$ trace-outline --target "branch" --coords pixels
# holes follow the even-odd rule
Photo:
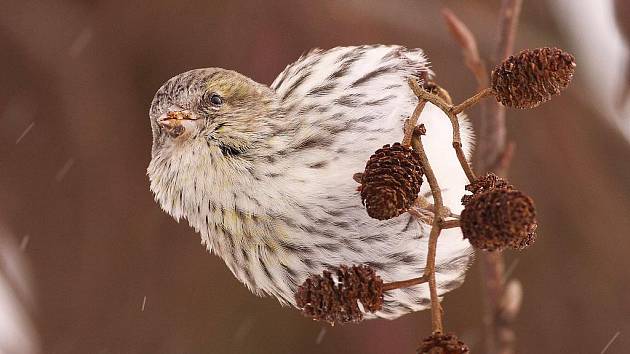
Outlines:
[[[495,171],[501,154],[505,148],[506,138],[505,108],[497,102],[489,102],[484,106],[483,114],[480,124],[480,128],[478,132],[479,142],[477,149],[476,169],[480,171]],[[502,4],[499,17],[497,46],[495,52],[495,63],[500,62],[513,52],[516,31],[523,0],[502,0]]]
[[[425,275],[422,276],[417,278],[415,278],[401,281],[397,281],[384,284],[383,287],[383,291],[387,291],[395,289],[404,288],[422,284],[428,281],[428,277]]]
[[[435,263],[437,242],[441,229],[442,217],[436,212],[431,230],[429,238],[429,246],[426,266],[424,272],[424,276],[428,278],[431,301],[432,329],[433,333],[439,332],[443,332],[442,313],[437,292],[435,274]],[[420,137],[424,132],[424,126],[422,125],[414,129],[412,143],[414,150],[418,152],[424,172],[430,186],[433,197],[436,210],[440,210],[443,206],[443,201],[440,188],[427,157]],[[423,99],[417,106],[423,105]]]
[[[516,315],[518,308],[512,310],[511,318],[505,318],[503,304],[507,303],[503,297],[510,295],[505,293],[504,266],[504,261],[501,253],[491,252],[481,254],[486,300],[485,320],[486,328],[486,353],[497,353],[497,339],[499,353],[513,353],[515,335],[509,324]],[[514,143],[506,144],[505,108],[495,101],[488,100],[482,103],[481,118],[479,124],[475,164],[478,171],[492,170],[504,176],[508,170],[514,151]],[[487,69],[482,73],[481,62],[474,36],[462,21],[457,18],[450,10],[446,9],[441,12],[454,38],[463,49],[464,61],[475,77],[482,94],[489,83]],[[501,61],[513,52],[514,44],[519,17],[523,0],[503,0],[499,18],[497,46],[495,52],[495,62]],[[468,108],[470,103],[477,103],[473,100],[468,100],[460,105],[461,110]]]
[[[440,227],[443,229],[455,228],[460,227],[460,221],[456,219],[452,220],[442,220]]]
[[[418,119],[420,115],[424,108],[426,101],[421,100],[417,105],[409,119],[405,121],[404,131],[404,135],[402,145],[406,146],[410,146],[411,144],[413,132],[417,124]]]
[[[477,44],[475,37],[465,24],[448,8],[444,8],[442,11],[442,15],[453,37],[458,43],[462,49],[465,64],[475,77],[477,81],[479,90],[480,90],[488,86],[488,77],[489,77],[486,66],[482,59],[480,57]]]
[[[417,97],[421,100],[425,100],[435,105],[443,111],[448,117],[451,123],[453,132],[452,145],[455,151],[461,166],[470,182],[476,179],[475,173],[473,171],[466,158],[462,148],[459,123],[457,116],[456,110],[462,107],[468,108],[477,103],[483,98],[486,97],[492,93],[492,89],[486,89],[470,98],[460,105],[454,106],[446,102],[439,97],[422,89],[415,80],[410,80],[409,83],[412,90]]]
[[[481,254],[486,300],[485,316],[486,328],[486,349],[488,353],[514,353],[514,332],[510,325],[511,321],[501,317],[503,299],[505,288],[504,277],[505,267],[502,253],[489,252]],[[486,170],[506,172],[509,166],[514,146],[506,145],[506,133],[505,108],[495,101],[488,102],[482,116],[480,129],[478,133],[479,139],[477,161],[478,170]],[[495,55],[495,62],[501,61],[513,52],[516,31],[523,0],[503,0],[500,12],[498,33],[499,33]]]
[[[481,99],[490,96],[494,94],[493,90],[490,88],[485,88],[473,96],[467,99],[460,104],[452,108],[452,113],[456,115],[460,113],[469,108],[475,104]]]
[[[495,63],[502,61],[513,52],[514,44],[523,0],[503,0],[499,17],[499,36],[496,50]]]

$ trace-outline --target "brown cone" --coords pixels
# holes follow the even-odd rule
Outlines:
[[[472,192],[474,195],[464,195],[462,198],[462,205],[466,205],[473,196],[495,188],[502,188],[511,190],[514,189],[512,185],[509,182],[493,173],[487,173],[485,176],[477,177],[477,179],[465,187],[466,190]]]
[[[383,301],[383,282],[371,267],[365,266],[355,266],[349,267],[342,265],[336,270],[337,282],[333,279],[331,271],[324,271],[323,276],[315,275],[310,276],[298,289],[295,296],[297,307],[301,309],[303,314],[316,320],[325,321],[331,324],[337,323],[358,322],[363,319],[363,313],[358,304],[359,300],[365,311],[375,312],[381,309]]]
[[[391,219],[407,211],[413,204],[420,190],[423,174],[418,154],[409,147],[406,147],[396,142],[393,146],[386,145],[374,153],[367,162],[362,178],[361,197],[370,217],[381,220]]]
[[[469,240],[473,247],[490,251],[501,250],[507,247],[515,249],[523,249],[535,241],[537,224],[535,207],[532,199],[518,190],[506,188],[495,188],[480,193],[474,194],[469,198],[461,215],[460,221],[462,232],[465,238]]]
[[[496,67],[491,74],[492,87],[496,95],[497,100],[506,106],[523,109],[536,107],[542,103],[550,100],[552,96],[558,94],[567,87],[573,76],[576,64],[572,55],[557,48],[544,47],[531,50],[524,50],[515,56],[511,56]]]
[[[459,354],[470,353],[468,346],[457,338],[454,334],[444,334],[437,332],[432,335],[424,339],[421,345],[416,352],[419,354],[429,354],[432,350],[440,348],[442,350],[437,353],[448,354]]]

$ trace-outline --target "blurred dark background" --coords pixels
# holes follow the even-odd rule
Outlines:
[[[257,298],[235,280],[219,258],[207,254],[194,230],[162,213],[149,191],[146,170],[150,157],[151,136],[147,111],[153,95],[162,82],[176,74],[192,68],[214,66],[233,69],[267,85],[288,64],[309,48],[370,43],[397,44],[426,49],[440,82],[458,102],[474,92],[477,83],[462,62],[459,46],[451,39],[439,11],[447,5],[475,31],[482,54],[493,54],[499,1],[291,1],[4,1],[0,17],[0,221],[5,250],[14,250],[0,265],[13,287],[13,300],[0,328],[0,353],[412,353],[420,339],[430,333],[430,317],[427,311],[392,321],[379,320],[330,328],[302,317],[297,311],[282,307],[274,300]],[[512,181],[535,198],[539,208],[540,238],[529,251],[506,253],[510,273],[524,284],[523,307],[515,325],[519,353],[599,353],[614,335],[619,334],[607,353],[625,353],[630,345],[630,163],[630,146],[621,132],[625,121],[607,114],[592,82],[583,78],[591,67],[581,64],[580,43],[572,37],[571,23],[589,27],[588,12],[581,22],[563,18],[577,14],[562,9],[566,1],[525,1],[516,49],[552,45],[576,52],[578,66],[575,81],[563,95],[533,111],[508,111],[510,137],[518,144],[511,171]],[[464,286],[445,297],[446,329],[458,333],[478,353],[482,353],[482,294],[479,268],[474,265]],[[600,53],[598,70],[623,72],[607,63],[608,53]]]

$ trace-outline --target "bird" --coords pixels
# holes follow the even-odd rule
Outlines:
[[[194,69],[172,77],[157,90],[149,110],[153,138],[150,163],[147,169],[151,190],[157,203],[178,222],[183,219],[198,233],[207,250],[221,257],[233,275],[256,295],[274,297],[283,305],[296,306],[295,293],[299,285],[311,275],[343,265],[368,265],[386,282],[410,279],[422,275],[426,262],[429,227],[407,213],[386,221],[369,218],[352,174],[362,171],[370,155],[379,148],[402,139],[404,123],[419,102],[408,85],[410,79],[424,84],[435,76],[422,49],[409,49],[402,46],[381,44],[337,47],[325,50],[313,49],[285,68],[270,85],[261,84],[237,72],[219,68]],[[428,131],[422,140],[443,194],[444,203],[454,214],[461,210],[461,198],[467,181],[451,145],[452,129],[447,116],[434,105],[427,104],[418,120]],[[472,248],[457,229],[445,229],[439,238],[436,261],[437,290],[440,296],[462,284],[472,258]],[[427,283],[386,292],[382,308],[374,313],[366,313],[365,318],[393,318],[430,307],[429,289]],[[472,128],[466,117],[460,116],[461,136],[466,155],[470,157],[474,140]],[[419,193],[431,200],[428,183],[424,183]]]

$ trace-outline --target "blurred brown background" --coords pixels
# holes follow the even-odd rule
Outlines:
[[[419,339],[430,332],[429,312],[418,313],[393,321],[378,320],[332,328],[303,318],[297,311],[279,306],[274,300],[255,297],[234,279],[220,259],[206,253],[197,234],[184,223],[177,224],[153,202],[145,171],[150,158],[151,136],[147,111],[153,94],[163,81],[180,72],[197,67],[216,66],[233,69],[267,84],[288,64],[309,48],[369,43],[399,44],[426,49],[440,81],[458,101],[475,91],[475,80],[462,64],[460,49],[451,39],[440,17],[440,7],[450,6],[477,35],[481,52],[492,53],[499,1],[244,1],[4,1],[0,15],[0,220],[6,226],[0,238],[11,238],[30,268],[35,305],[22,301],[40,339],[34,339],[41,353],[412,353]],[[532,248],[522,253],[508,252],[507,262],[524,285],[524,305],[515,326],[520,353],[599,353],[617,332],[619,336],[606,353],[625,353],[630,345],[630,182],[629,145],[617,128],[590,99],[595,88],[582,79],[579,55],[575,82],[562,96],[532,111],[508,111],[510,135],[518,146],[511,173],[513,182],[535,197],[540,211],[540,239]],[[482,353],[482,300],[478,265],[474,265],[464,286],[445,298],[446,328],[459,334],[478,353]],[[559,22],[564,13],[546,1],[525,1],[516,48],[556,45],[573,52],[576,48]],[[600,65],[606,66],[605,52]]]

